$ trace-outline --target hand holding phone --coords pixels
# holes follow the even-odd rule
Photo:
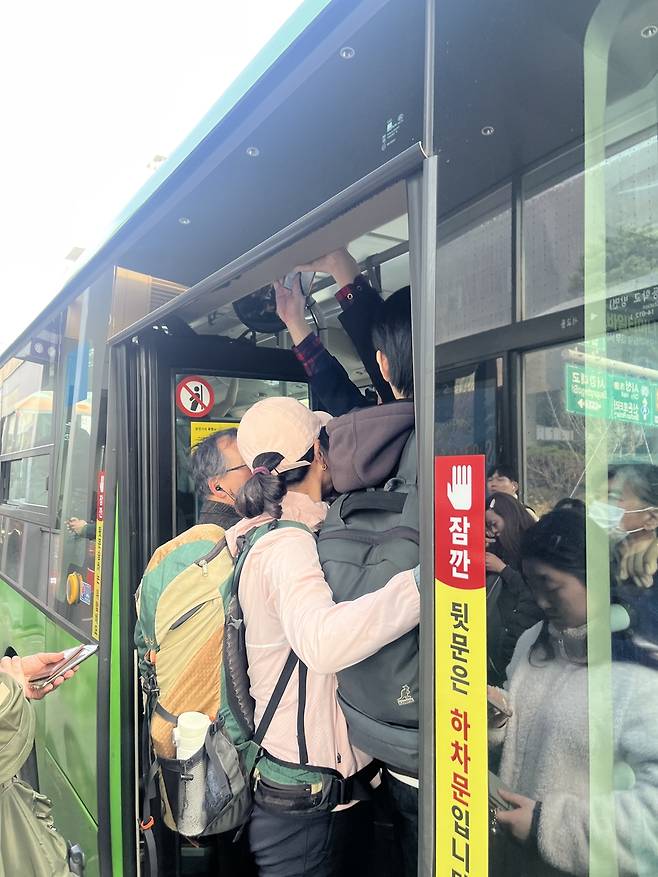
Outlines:
[[[26,669],[25,662],[29,659],[24,659],[24,667],[28,684],[33,690],[38,692],[53,684],[60,678],[70,678],[74,670],[84,661],[97,652],[98,644],[91,645],[81,645],[65,651],[61,653],[61,659],[53,663],[43,663],[41,668],[31,673]]]
[[[490,770],[488,773],[488,796],[491,806],[498,810],[508,810],[513,809],[513,805],[509,803],[506,799],[501,796],[500,791],[502,787],[499,777]]]
[[[488,685],[487,687],[488,719],[489,725],[496,728],[502,727],[513,714],[513,712],[508,703],[501,689]]]
[[[309,296],[315,274],[315,271],[294,271],[285,275],[283,282],[283,286],[292,291],[300,291],[306,300]]]

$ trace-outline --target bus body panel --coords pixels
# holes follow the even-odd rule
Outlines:
[[[86,856],[85,877],[96,877],[100,874],[97,843],[98,825],[48,750],[43,750],[39,755],[39,764],[40,784],[52,801],[56,828],[63,837],[72,844],[79,844]]]
[[[96,744],[97,726],[96,711],[89,708],[90,704],[96,704],[98,659],[94,655],[78,667],[74,684],[64,686],[55,698],[48,698],[44,701],[45,715],[45,746],[52,757],[64,773],[93,818],[98,822]],[[52,621],[46,620],[46,647],[48,651],[59,651],[80,645],[78,641]]]

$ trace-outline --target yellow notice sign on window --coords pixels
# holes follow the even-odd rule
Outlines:
[[[228,429],[239,427],[239,421],[218,421],[190,422],[190,447],[193,448],[207,437],[216,433]]]

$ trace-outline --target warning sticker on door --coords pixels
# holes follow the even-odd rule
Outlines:
[[[239,425],[239,421],[212,421],[199,423],[197,422],[190,424],[190,434],[191,438],[190,445],[193,448],[206,438],[218,432],[230,429],[236,429]]]
[[[181,412],[190,418],[201,418],[209,415],[214,405],[215,399],[214,391],[208,380],[197,376],[187,376],[178,383],[176,390],[176,405]]]

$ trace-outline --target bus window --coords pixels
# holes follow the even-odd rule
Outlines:
[[[53,408],[55,392],[55,373],[59,344],[55,325],[51,326],[36,335],[19,354],[9,359],[0,372],[0,501],[16,508],[24,508],[45,516],[48,512],[49,482],[53,433]]]
[[[98,284],[89,288],[69,305],[61,344],[61,363],[58,389],[62,397],[60,430],[63,440],[58,449],[56,481],[57,485],[56,528],[52,536],[50,558],[49,605],[86,634],[98,634],[92,623],[94,613],[98,622],[98,601],[94,602],[94,589],[96,585],[96,510],[99,475],[102,471],[106,423],[106,396],[103,352],[107,330],[110,303],[102,285]]]
[[[437,325],[437,342],[442,343],[509,322],[512,303],[511,288],[512,280],[510,259],[512,227],[511,188],[509,184],[439,224],[437,265],[438,277],[437,290],[439,321]]]
[[[502,434],[501,425],[503,382],[503,365],[500,357],[454,370],[451,374],[439,373],[436,386],[436,419],[435,450],[436,454],[484,454],[489,467],[502,457],[501,446]]]
[[[5,489],[4,494],[8,503],[14,505],[33,506],[45,509],[48,503],[48,484],[50,460],[50,456],[46,454],[25,457],[3,463],[3,478],[5,482]]]

